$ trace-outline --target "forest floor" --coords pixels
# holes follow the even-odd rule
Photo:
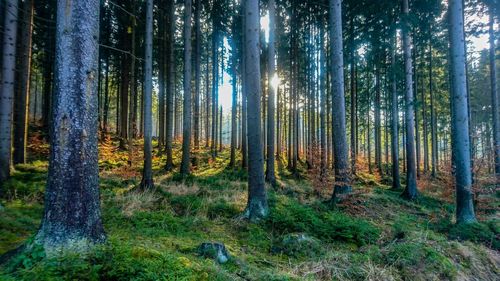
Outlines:
[[[331,193],[330,183],[319,183],[314,171],[302,170],[302,178],[296,179],[281,165],[277,165],[280,188],[269,187],[270,217],[257,223],[250,223],[239,218],[245,206],[247,193],[246,186],[247,175],[245,170],[228,168],[229,151],[223,150],[213,162],[205,149],[196,152],[199,166],[194,167],[192,176],[183,179],[177,172],[164,173],[165,156],[155,150],[154,164],[156,191],[139,192],[131,191],[140,181],[142,161],[140,143],[136,143],[132,166],[127,165],[128,153],[117,149],[117,141],[108,140],[100,145],[101,206],[108,242],[85,256],[67,255],[55,258],[45,258],[43,251],[35,247],[16,256],[0,267],[0,280],[500,280],[500,244],[499,193],[491,192],[477,199],[477,211],[480,222],[466,227],[453,225],[453,189],[449,178],[442,176],[436,180],[422,179],[419,183],[422,193],[417,201],[409,202],[400,198],[401,191],[390,191],[387,179],[372,176],[359,169],[353,195],[333,209],[326,203]],[[32,158],[29,164],[17,166],[11,180],[5,184],[6,193],[0,204],[0,255],[30,240],[38,228],[43,211],[43,195],[47,173],[47,144],[34,139],[29,143]],[[202,242],[223,242],[231,255],[229,262],[222,264],[199,256],[197,249]],[[175,154],[175,164],[179,164],[180,154]]]

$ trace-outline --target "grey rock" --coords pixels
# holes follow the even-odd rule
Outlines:
[[[198,248],[198,254],[206,258],[210,258],[216,260],[221,264],[226,263],[230,258],[229,252],[227,250],[224,244],[215,242],[206,242],[201,244]]]

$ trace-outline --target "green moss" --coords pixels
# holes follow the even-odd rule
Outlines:
[[[362,219],[354,218],[338,211],[328,211],[320,212],[308,206],[300,204],[295,200],[282,197],[271,209],[270,215],[266,222],[267,227],[272,231],[281,234],[299,232],[303,232],[329,242],[338,241],[342,241],[362,245],[373,243],[378,239],[380,232],[374,225]]]

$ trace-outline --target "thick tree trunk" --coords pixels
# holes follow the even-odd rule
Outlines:
[[[408,22],[405,22],[405,26],[403,29],[403,47],[405,71],[405,92],[406,112],[405,116],[406,120],[405,124],[406,128],[406,163],[407,161],[406,187],[402,195],[405,198],[411,200],[415,199],[418,195],[416,179],[415,146],[415,123],[413,88],[413,75],[411,49],[411,38],[409,32]],[[409,11],[408,4],[408,0],[403,0],[403,14],[408,15]]]
[[[19,62],[20,70],[18,79],[16,80],[19,84],[16,95],[14,114],[14,139],[13,144],[14,148],[13,157],[13,163],[18,164],[25,163],[26,159],[26,147],[28,134],[29,108],[30,85],[31,61],[31,57],[33,14],[34,0],[26,0],[23,5],[23,19],[21,31],[20,54]]]
[[[276,183],[275,172],[275,133],[275,93],[277,85],[273,85],[272,81],[273,81],[275,74],[275,59],[276,53],[275,46],[276,12],[275,1],[271,0],[269,2],[269,35],[268,58],[268,99],[267,104],[268,110],[267,117],[267,147],[266,170],[266,181],[274,185]]]
[[[153,37],[153,0],[147,0],[146,5],[145,52],[144,85],[144,120],[143,118],[144,126],[144,164],[141,185],[142,190],[154,188],[154,185],[152,171],[152,89],[152,67]]]
[[[183,113],[183,131],[182,154],[182,160],[180,170],[180,174],[186,175],[190,173],[190,156],[191,134],[191,95],[192,97],[191,88],[191,21],[192,5],[191,0],[185,0],[184,3],[184,52],[184,80],[183,78],[184,86]]]
[[[456,183],[456,201],[457,205],[456,212],[457,223],[468,223],[476,221],[473,203],[471,164],[470,150],[469,127],[468,102],[467,95],[465,49],[463,6],[462,0],[450,0],[449,5],[449,28],[451,69],[451,87],[452,135],[452,146],[453,154],[454,172]]]
[[[246,67],[245,72],[246,92],[248,100],[248,147],[249,151],[248,182],[248,201],[244,216],[250,220],[254,221],[267,216],[269,211],[265,187],[264,178],[261,122],[260,123],[261,110],[260,57],[260,45],[259,41],[260,25],[259,0],[245,0],[245,47]]]
[[[11,134],[12,130],[13,103],[15,87],[14,88],[16,65],[16,47],[18,16],[18,0],[6,0],[3,39],[2,80],[0,86],[0,161],[0,184],[10,176],[12,152],[11,148],[12,138]]]
[[[495,43],[494,18],[494,9],[490,6],[489,21],[489,41],[490,45],[489,52],[490,74],[491,88],[492,112],[493,126],[493,139],[494,159],[496,179],[496,185],[498,189],[500,186],[500,108],[498,92],[497,91],[496,72]]]
[[[335,179],[334,191],[331,200],[336,201],[352,191],[350,179],[347,138],[346,133],[345,108],[344,88],[343,57],[342,22],[341,9],[341,0],[329,0],[330,22],[330,27],[332,70],[332,102],[334,110],[333,113],[333,126],[334,134],[333,141],[334,145]]]
[[[51,124],[51,150],[49,160],[49,173],[45,197],[45,209],[41,227],[35,239],[36,242],[42,244],[47,255],[57,254],[61,250],[85,252],[90,245],[106,240],[101,220],[99,195],[98,142],[98,125],[97,82],[98,54],[99,14],[99,0],[81,0],[68,2],[59,0],[57,7],[57,38],[54,100],[53,105],[53,116]]]

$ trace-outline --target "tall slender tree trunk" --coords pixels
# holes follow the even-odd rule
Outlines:
[[[182,160],[180,170],[180,174],[186,175],[190,173],[190,157],[191,135],[191,95],[192,97],[191,88],[191,47],[191,22],[192,4],[191,0],[185,0],[184,3],[184,70],[184,80],[183,78],[184,86],[183,113],[183,131],[182,154]]]
[[[244,213],[244,217],[248,218],[251,222],[267,216],[269,212],[265,187],[263,163],[262,135],[260,118],[261,116],[260,62],[260,45],[259,41],[260,25],[259,0],[245,0],[245,49],[246,65],[245,74],[246,92],[248,100],[248,150],[249,161],[248,170],[248,200],[246,209]]]
[[[489,18],[489,41],[490,45],[489,52],[490,74],[491,88],[492,112],[493,126],[493,137],[494,159],[496,179],[496,184],[497,188],[500,187],[500,109],[499,98],[497,90],[496,73],[496,63],[495,50],[496,52],[495,43],[494,18],[494,11],[493,7],[490,7]]]
[[[462,0],[450,0],[449,5],[449,28],[450,50],[451,66],[450,64],[451,76],[451,100],[452,122],[452,143],[454,172],[456,184],[456,213],[457,223],[468,223],[476,221],[473,202],[471,163],[470,149],[469,128],[468,101],[467,97],[466,68],[464,39],[464,31],[463,4]]]
[[[147,0],[146,5],[145,53],[144,84],[144,161],[143,174],[141,184],[141,189],[150,189],[154,188],[154,184],[152,172],[152,74],[153,30],[153,0]]]
[[[416,172],[415,154],[416,156],[415,147],[415,123],[413,88],[413,74],[411,50],[411,42],[410,29],[407,21],[405,21],[403,31],[403,45],[405,72],[405,92],[406,112],[405,116],[406,120],[405,124],[406,128],[406,156],[407,168],[406,179],[406,187],[402,195],[405,199],[414,200],[418,195],[416,179]],[[403,13],[406,17],[409,13],[408,0],[403,0]]]
[[[432,60],[432,45],[430,40],[429,45],[429,86],[431,118],[431,144],[432,148],[431,153],[431,164],[432,166],[431,171],[431,175],[434,179],[436,177],[438,169],[438,161],[437,132],[436,115],[434,102],[433,79],[433,74],[432,67],[433,69]]]
[[[399,118],[398,101],[397,84],[396,51],[396,40],[393,36],[391,44],[392,48],[391,53],[391,101],[392,99],[391,105],[392,109],[391,116],[391,145],[392,167],[392,189],[400,189],[399,155],[398,122]]]
[[[237,54],[236,49],[237,51],[236,43],[234,43],[232,47],[232,63],[233,67],[232,76],[232,96],[231,119],[231,136],[230,157],[230,161],[229,166],[234,168],[236,163],[237,133],[237,100],[238,96],[237,83],[237,72],[236,70],[238,62]]]
[[[165,141],[165,97],[166,90],[165,89],[166,68],[165,57],[165,48],[164,48],[166,44],[165,39],[168,35],[167,34],[166,21],[164,12],[160,9],[158,13],[158,29],[159,37],[157,41],[158,47],[158,107],[157,111],[158,115],[158,146],[160,149],[164,147]],[[165,3],[162,0],[161,4]]]
[[[267,123],[267,147],[266,170],[266,181],[274,185],[276,183],[275,172],[275,141],[274,143],[275,135],[275,86],[272,82],[275,75],[275,58],[276,54],[275,45],[276,19],[276,9],[274,0],[269,0],[269,35],[268,58],[268,101],[267,108],[268,106]]]
[[[51,150],[49,158],[49,168],[45,199],[45,208],[41,226],[34,240],[43,246],[48,257],[63,251],[85,252],[92,244],[102,242],[106,239],[101,221],[99,193],[98,144],[98,122],[97,85],[99,17],[99,0],[78,0],[69,2],[60,0],[57,6],[57,26],[56,35],[58,44],[56,50],[55,86],[51,130]]]
[[[166,48],[167,70],[167,83],[166,104],[165,133],[165,141],[166,159],[165,170],[170,172],[173,168],[173,159],[172,146],[173,138],[174,106],[175,84],[175,68],[174,57],[175,35],[175,5],[174,1],[167,1],[167,38]]]
[[[196,0],[195,17],[195,57],[195,82],[194,105],[194,127],[193,131],[194,137],[194,145],[195,149],[199,149],[200,143],[200,102],[201,80],[201,44],[202,44],[200,19],[201,9],[201,0]]]
[[[12,152],[11,148],[12,140],[12,129],[13,103],[15,87],[14,88],[16,65],[16,43],[17,35],[18,13],[18,0],[6,0],[3,39],[2,79],[0,86],[0,161],[0,186],[10,175],[12,159]]]
[[[133,139],[135,133],[136,126],[135,122],[136,118],[135,117],[134,102],[136,98],[136,84],[135,61],[136,30],[136,21],[135,17],[132,18],[131,35],[131,51],[130,88],[129,111],[128,120],[129,118],[128,127],[127,139],[128,149],[128,162],[129,166],[132,166],[132,159],[134,154]],[[131,5],[133,6],[132,11],[135,12],[135,2]]]
[[[244,2],[248,0],[242,0],[242,35],[242,55],[241,64],[242,74],[241,78],[242,82],[242,118],[242,147],[241,151],[242,155],[242,168],[245,169],[248,167],[248,135],[247,124],[248,126],[247,117],[247,79],[247,67],[246,69],[247,62],[247,58],[246,45],[247,41],[246,36],[246,19],[245,12],[246,6]]]
[[[333,143],[334,145],[335,179],[334,191],[332,197],[333,201],[339,200],[344,196],[352,191],[349,168],[348,149],[346,134],[345,107],[344,89],[343,56],[342,24],[341,7],[341,0],[329,0],[331,49],[332,69],[332,101],[334,110],[333,113],[333,128],[334,132]]]
[[[320,66],[321,72],[319,77],[320,81],[321,104],[320,107],[320,150],[321,154],[320,169],[320,180],[323,181],[326,179],[327,173],[328,160],[327,139],[327,130],[326,121],[328,117],[327,108],[326,109],[327,104],[326,97],[327,97],[326,76],[327,69],[326,68],[326,57],[324,33],[324,28],[320,28]]]
[[[25,163],[26,159],[26,148],[28,133],[29,107],[31,63],[31,54],[33,22],[33,16],[34,0],[26,0],[23,5],[23,12],[21,34],[19,63],[20,69],[17,81],[19,84],[16,95],[16,99],[14,103],[14,139],[13,144],[14,148],[13,157],[13,163],[18,164]]]

